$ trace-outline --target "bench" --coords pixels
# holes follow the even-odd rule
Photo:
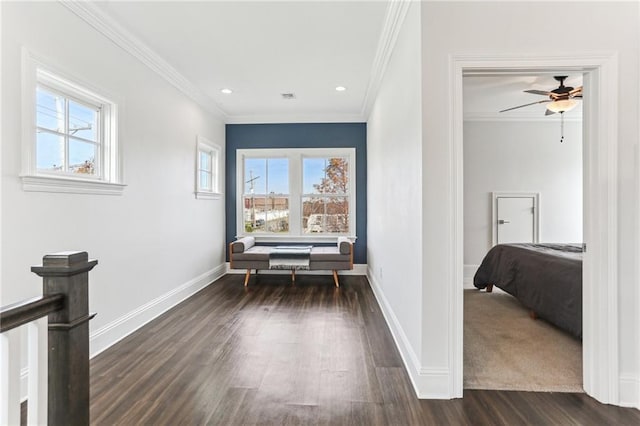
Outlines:
[[[337,270],[353,270],[353,244],[347,237],[339,237],[336,246],[315,246],[311,249],[309,261],[309,270],[332,270],[335,286],[339,287]],[[243,286],[247,286],[252,269],[259,270],[264,270],[269,269],[269,258],[273,246],[256,245],[254,237],[247,236],[229,243],[230,269],[247,269]],[[292,280],[295,281],[295,269],[292,269]]]

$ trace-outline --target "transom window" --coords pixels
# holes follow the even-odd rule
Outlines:
[[[221,198],[220,189],[221,174],[220,170],[221,150],[218,146],[201,136],[198,136],[197,140],[196,161],[196,198],[216,199]]]
[[[341,148],[339,149],[261,149],[237,151],[238,187],[238,235],[254,235],[261,239],[323,239],[338,235],[351,235],[355,233],[355,148]]]

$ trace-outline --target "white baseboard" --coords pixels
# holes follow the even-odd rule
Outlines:
[[[367,264],[354,264],[352,270],[342,270],[338,271],[338,275],[367,275]],[[327,270],[320,270],[308,271],[300,270],[296,271],[296,275],[331,275],[331,271]],[[231,269],[229,262],[226,262],[227,273],[232,274],[245,274],[247,269]],[[276,270],[260,270],[258,274],[290,274],[290,271]]]
[[[631,407],[640,409],[640,378],[632,375],[621,375],[619,381],[619,405],[625,407]]]
[[[473,285],[473,278],[476,272],[480,265],[469,265],[465,264],[464,266],[463,273],[463,288],[466,289],[476,289]]]
[[[451,383],[449,369],[443,369],[423,368],[417,355],[411,345],[403,329],[382,290],[372,271],[368,270],[367,277],[396,345],[399,351],[405,367],[418,398],[423,399],[451,399],[450,381]]]
[[[215,268],[200,275],[192,279],[178,287],[143,305],[95,331],[90,334],[90,357],[92,358],[154,319],[218,279],[226,274],[226,264],[221,264]]]

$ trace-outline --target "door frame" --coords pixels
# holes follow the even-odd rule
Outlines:
[[[449,260],[449,343],[450,389],[452,397],[462,397],[463,387],[463,170],[463,74],[468,73],[510,73],[558,71],[582,72],[585,97],[583,103],[583,240],[586,244],[583,266],[583,386],[586,393],[603,403],[619,404],[619,362],[617,248],[618,176],[617,164],[618,140],[618,53],[590,53],[570,52],[564,55],[497,55],[453,54],[449,56],[449,88],[451,96],[448,143],[451,171],[448,181],[451,249],[446,255]]]
[[[491,193],[492,199],[492,246],[495,246],[498,242],[498,198],[533,198],[534,204],[533,221],[533,243],[539,243],[539,233],[540,225],[539,227],[540,209],[540,192],[511,192],[495,191]]]

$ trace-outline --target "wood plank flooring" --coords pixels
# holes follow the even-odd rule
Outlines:
[[[293,286],[289,276],[265,275],[252,278],[248,288],[243,287],[243,275],[227,275],[93,359],[91,365],[91,418],[93,424],[104,425],[196,425],[203,424],[226,425],[318,425],[444,425],[594,424],[640,425],[640,411],[602,405],[583,394],[569,394],[487,391],[466,391],[463,399],[447,401],[421,400],[417,399],[386,324],[365,277],[341,276],[341,288],[334,288],[331,276],[300,276]]]

